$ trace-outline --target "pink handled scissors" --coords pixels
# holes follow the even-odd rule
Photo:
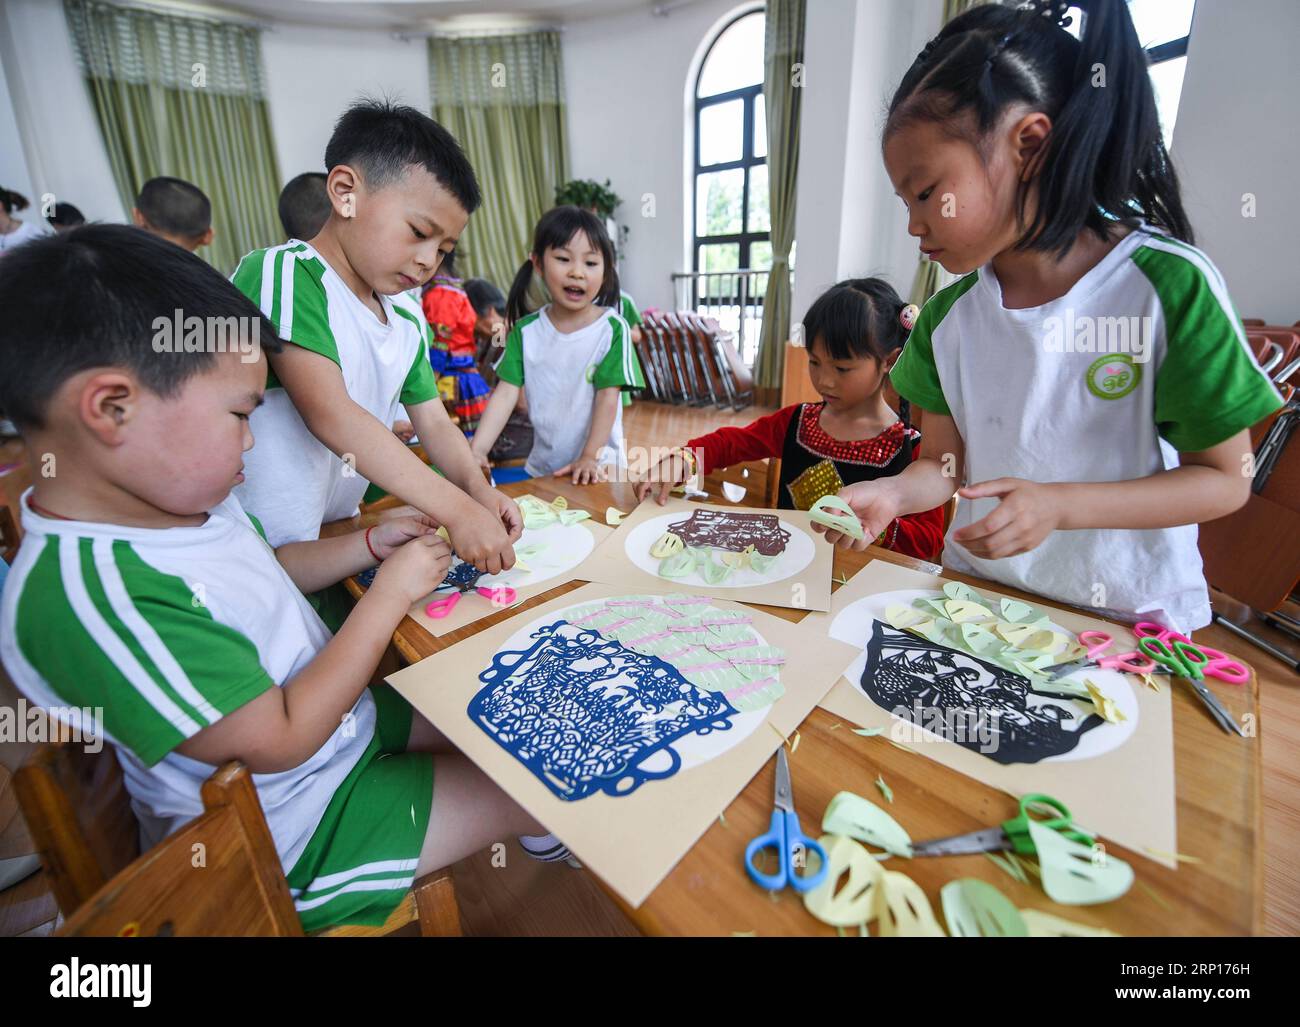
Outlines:
[[[495,606],[504,608],[513,604],[517,598],[517,591],[510,586],[480,587],[475,585],[480,575],[464,586],[452,586],[457,590],[448,596],[434,600],[427,604],[425,612],[430,618],[441,619],[449,615],[465,592],[473,591],[486,598]]]
[[[1105,632],[1087,629],[1078,635],[1078,641],[1087,648],[1087,655],[1082,659],[1057,667],[1052,680],[1057,680],[1078,670],[1090,667],[1097,667],[1138,674],[1152,673],[1156,666],[1155,661],[1142,653],[1135,651],[1107,656],[1101,656],[1114,642],[1113,637]]]
[[[1139,622],[1132,628],[1137,638],[1153,638],[1168,646],[1172,643],[1181,643],[1190,649],[1193,655],[1199,654],[1205,658],[1195,661],[1201,673],[1232,684],[1244,684],[1249,680],[1250,672],[1246,666],[1220,651],[1194,643],[1185,636],[1154,622]]]

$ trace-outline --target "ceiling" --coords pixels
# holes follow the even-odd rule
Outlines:
[[[648,13],[658,7],[672,8],[694,0],[207,0],[207,4],[245,13],[262,20],[385,30],[477,29],[535,24],[554,24],[640,9]]]

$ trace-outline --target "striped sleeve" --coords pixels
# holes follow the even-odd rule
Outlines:
[[[1133,260],[1153,286],[1159,298],[1164,322],[1165,354],[1155,374],[1155,418],[1159,433],[1181,452],[1204,451],[1251,427],[1283,404],[1279,392],[1254,358],[1220,272],[1201,251],[1175,240],[1153,237],[1135,252]]]
[[[324,269],[319,260],[310,256],[304,244],[298,243],[251,252],[242,259],[232,278],[234,284],[257,305],[276,328],[281,338],[340,363],[337,343],[329,323],[327,298],[322,281]]]
[[[522,333],[525,326],[536,318],[535,314],[523,319],[512,326],[507,336],[502,354],[493,367],[498,379],[520,387],[525,384],[524,373],[523,342]]]
[[[611,329],[611,340],[609,350],[597,366],[592,381],[596,389],[615,387],[627,389],[638,389],[646,387],[636,353],[632,343],[628,324],[621,315],[612,315],[607,319]]]
[[[27,665],[68,705],[102,709],[104,729],[119,743],[129,748],[147,767],[155,764],[179,744],[276,684],[262,666],[255,646],[241,633],[216,621],[204,605],[202,585],[159,572],[139,558],[127,541],[50,535],[21,582],[14,615],[15,643]]]
[[[889,381],[901,397],[925,410],[944,415],[950,415],[951,411],[943,393],[933,349],[933,334],[958,299],[976,283],[979,272],[973,272],[930,297],[920,312],[898,359],[889,372]]]
[[[429,348],[433,341],[433,330],[421,311],[419,316],[395,302],[394,309],[397,314],[411,322],[419,341],[416,354],[401,389],[400,400],[404,405],[413,406],[439,398],[437,382],[429,357]]]

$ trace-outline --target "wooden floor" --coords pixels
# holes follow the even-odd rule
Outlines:
[[[463,861],[454,868],[466,934],[485,936],[631,936],[636,931],[588,873],[562,864],[538,864],[510,845],[504,866],[493,866],[487,853]],[[1260,678],[1261,711],[1260,740],[1263,762],[1264,930],[1273,935],[1300,935],[1300,761],[1300,678],[1279,662],[1243,641],[1239,655],[1255,666]],[[727,424],[743,425],[770,410],[751,408],[739,413],[637,402],[625,412],[625,431],[629,447],[679,444],[710,429]],[[0,893],[0,936],[49,933],[55,926],[56,909],[40,873]],[[1264,624],[1238,604],[1216,592],[1215,609],[1300,658],[1300,643]],[[5,815],[12,805],[6,772],[0,767],[0,858],[24,847],[16,839],[22,823]]]

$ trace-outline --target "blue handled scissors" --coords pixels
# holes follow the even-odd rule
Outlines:
[[[747,846],[744,859],[747,872],[754,882],[771,891],[777,891],[789,885],[799,892],[807,892],[822,883],[828,872],[827,856],[821,845],[815,840],[803,834],[794,807],[789,769],[785,749],[778,750],[776,769],[775,800],[769,831],[754,838]],[[765,874],[755,867],[753,860],[757,852],[774,847],[778,856],[778,871],[774,874]],[[815,854],[819,861],[816,873],[795,873],[805,868],[805,861],[809,852]]]

